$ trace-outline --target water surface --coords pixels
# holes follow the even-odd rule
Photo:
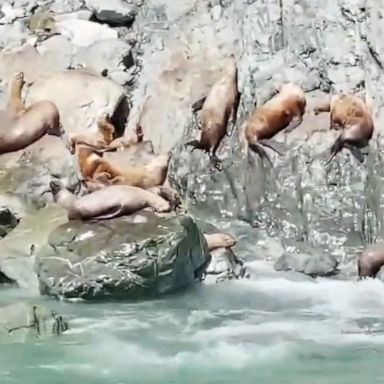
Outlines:
[[[294,281],[275,276],[247,280],[228,282],[210,286],[199,286],[187,292],[162,299],[133,303],[106,303],[100,304],[68,303],[45,299],[38,299],[60,312],[72,317],[70,331],[59,338],[3,343],[0,348],[0,384],[64,384],[203,383],[272,383],[303,384],[384,383],[384,284],[375,280],[361,282],[323,279],[315,281]],[[15,290],[2,291],[1,303],[14,302],[23,292]],[[22,298],[35,302],[34,298]]]

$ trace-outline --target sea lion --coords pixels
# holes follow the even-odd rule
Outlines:
[[[371,108],[360,98],[354,95],[348,94],[340,94],[331,96],[330,101],[321,103],[314,108],[315,115],[324,112],[330,112],[330,129],[341,130],[340,136],[338,136],[330,150],[331,154],[325,164],[327,166],[344,147],[350,150],[352,154],[359,162],[363,162],[363,157],[360,151],[361,148],[368,146],[369,142],[373,135],[374,127]]]
[[[13,76],[9,83],[8,88],[8,94],[7,111],[11,118],[18,118],[21,114],[25,112],[26,108],[24,103],[22,99],[22,89],[25,83],[24,76],[24,72],[16,72]]]
[[[64,132],[61,126],[59,112],[55,104],[47,100],[43,100],[35,103],[28,107],[25,112],[20,115],[7,130],[2,130],[0,134],[0,154],[3,154],[20,150],[25,148],[35,142],[46,134],[61,137]]]
[[[270,148],[280,155],[282,155],[281,150],[278,149],[278,143],[271,140],[275,135],[284,129],[288,133],[298,127],[302,122],[306,106],[306,100],[304,91],[298,86],[290,82],[282,84],[278,88],[278,93],[260,107],[256,108],[243,125],[241,129],[243,135],[242,139],[247,146],[247,153],[249,148],[267,160],[272,164],[271,160],[261,145],[265,146]]]
[[[235,238],[229,234],[227,233],[223,233],[219,232],[217,233],[204,233],[204,236],[208,246],[208,251],[211,252],[217,249],[222,248],[230,248],[234,246],[237,242]]]
[[[152,208],[155,212],[170,212],[170,202],[155,194],[137,187],[127,186],[109,186],[78,198],[62,186],[60,182],[50,181],[50,187],[54,200],[60,205],[67,210],[68,220],[103,220],[131,214],[148,207]]]
[[[371,278],[375,278],[381,268],[384,264],[384,242],[380,242],[378,243],[369,245],[359,254],[358,259],[358,273],[359,279],[371,277]]]
[[[195,103],[192,107],[193,110],[197,110],[202,105],[200,117],[201,123],[201,129],[200,138],[188,142],[184,145],[193,147],[192,152],[195,148],[202,150],[209,154],[210,160],[213,166],[218,170],[222,170],[222,166],[221,162],[216,155],[218,148],[227,131],[227,126],[230,121],[232,125],[232,132],[236,123],[237,111],[240,98],[240,94],[238,90],[237,77],[237,67],[235,57],[232,53],[227,60],[224,69],[223,74],[213,85],[207,97]]]
[[[135,128],[134,132],[132,132],[128,135],[119,137],[110,142],[108,146],[112,149],[117,148],[115,149],[120,149],[132,146],[137,144],[143,142],[143,132],[141,124],[137,124]]]
[[[103,149],[108,149],[110,143],[114,140],[114,136],[115,128],[111,122],[109,114],[106,113],[98,118],[97,125],[98,129],[97,133],[91,133],[87,134],[83,133],[73,133],[69,135],[69,141],[71,153],[76,153],[76,145],[85,145],[96,150]]]

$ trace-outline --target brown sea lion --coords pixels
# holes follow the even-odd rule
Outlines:
[[[209,252],[211,252],[217,249],[222,248],[230,248],[234,246],[237,242],[235,238],[229,234],[227,233],[223,233],[219,232],[217,233],[209,233],[211,234],[204,233],[204,236],[207,243]]]
[[[18,117],[9,128],[0,132],[0,154],[2,154],[17,151],[25,148],[35,142],[46,134],[57,136],[62,136],[64,132],[60,123],[60,119],[59,112],[55,104],[47,100],[43,100],[35,103],[28,107],[25,112]]]
[[[115,139],[108,144],[109,148],[116,148],[116,149],[129,147],[137,144],[143,142],[143,132],[142,128],[140,124],[137,124],[135,128],[134,132],[133,132],[126,136],[122,136]]]
[[[285,132],[289,132],[298,127],[302,122],[306,106],[306,100],[304,91],[300,87],[290,82],[285,83],[278,87],[278,93],[263,105],[255,109],[248,119],[246,120],[241,129],[243,135],[242,139],[247,146],[249,148],[258,154],[263,158],[265,158],[272,164],[271,160],[264,149],[260,146],[262,145],[270,148],[282,156],[281,150],[278,149],[278,143],[271,140],[276,134],[285,129]]]
[[[103,158],[100,151],[98,152],[86,145],[78,145],[77,150],[78,160],[81,172],[86,181],[96,181],[103,182],[107,185],[130,185],[146,189],[161,185],[165,182],[168,170],[168,166],[171,156],[171,151],[165,154],[159,155],[151,160],[146,166],[134,166],[128,167],[121,171],[108,161]]]
[[[16,72],[9,83],[8,90],[8,94],[7,111],[10,117],[15,118],[19,117],[21,114],[25,112],[26,108],[24,103],[22,99],[22,89],[25,83],[24,78],[24,72]]]
[[[378,243],[369,245],[359,254],[358,259],[358,275],[360,279],[370,277],[374,279],[384,264],[384,242],[380,242]]]
[[[329,101],[315,106],[314,111],[316,115],[322,112],[330,112],[330,129],[341,130],[340,134],[334,143],[330,150],[331,154],[325,165],[327,166],[344,147],[350,150],[352,154],[359,162],[363,162],[363,156],[360,151],[361,148],[368,146],[374,130],[374,126],[371,108],[360,98],[354,95],[348,94],[333,95]]]
[[[232,123],[232,132],[236,123],[237,111],[240,99],[240,95],[238,91],[237,76],[237,67],[234,55],[230,55],[224,68],[223,75],[215,82],[206,98],[198,101],[192,107],[193,111],[199,109],[201,104],[202,108],[200,115],[201,127],[200,139],[196,139],[188,142],[184,145],[193,147],[192,150],[199,149],[204,151],[209,154],[211,162],[217,170],[221,170],[222,166],[221,162],[216,155],[218,148],[227,131],[228,122]]]
[[[155,212],[170,212],[170,202],[155,194],[137,187],[127,186],[109,186],[78,198],[62,186],[60,182],[50,181],[50,188],[55,201],[60,205],[67,210],[68,220],[103,220],[131,214],[148,207],[152,208]]]

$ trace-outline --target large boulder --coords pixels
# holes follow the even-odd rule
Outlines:
[[[17,342],[24,341],[28,338],[35,337],[44,338],[54,336],[58,336],[68,330],[68,322],[63,317],[43,306],[32,305],[28,303],[19,302],[21,303],[12,304],[0,307],[0,343],[12,341]]]
[[[113,81],[87,70],[69,70],[53,74],[48,78],[44,79],[33,84],[29,90],[27,97],[27,101],[28,105],[39,100],[49,99],[57,105],[61,116],[61,121],[65,130],[70,133],[73,132],[97,131],[97,121],[103,113],[111,114],[112,120],[118,131],[123,132],[129,111],[127,102],[123,88]]]
[[[80,298],[88,300],[105,299],[129,299],[160,295],[181,290],[192,284],[201,277],[209,257],[206,242],[193,220],[187,216],[160,218],[148,212],[108,221],[89,223],[73,221],[56,228],[50,235],[47,244],[38,251],[36,257],[36,268],[41,294],[69,298]]]

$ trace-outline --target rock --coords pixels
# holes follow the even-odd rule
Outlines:
[[[68,20],[57,21],[55,22],[53,31],[59,33],[64,36],[68,38],[72,43],[78,46],[83,47],[89,46],[99,41],[106,39],[118,39],[118,32],[115,30],[105,25],[101,25],[97,23],[85,20],[79,19],[66,19]]]
[[[0,24],[8,24],[12,23],[15,19],[22,17],[25,15],[24,11],[22,8],[18,8],[12,7],[11,3],[7,2],[9,1],[3,1],[2,4],[0,11]]]
[[[243,262],[238,258],[236,256],[232,249],[220,248],[210,253],[211,259],[205,271],[207,280],[210,280],[208,275],[212,275],[215,279],[216,282],[226,280],[242,278],[247,276],[247,271],[245,267]]]
[[[50,234],[48,242],[37,254],[36,267],[41,294],[69,298],[80,298],[88,300],[105,299],[129,299],[156,296],[181,290],[192,284],[201,277],[206,263],[209,257],[205,240],[191,218],[186,216],[166,218],[159,218],[153,215],[147,222],[132,224],[132,217],[93,223],[71,222],[57,228]]]
[[[19,221],[19,220],[16,216],[9,208],[5,207],[0,207],[0,238],[5,237],[10,231],[16,227]]]
[[[45,338],[54,336],[58,336],[67,331],[69,327],[66,319],[56,313],[41,305],[37,306],[21,302],[22,303],[18,303],[0,307],[0,343],[12,341],[25,341],[26,338],[34,337]]]
[[[28,31],[20,21],[16,21],[10,25],[0,25],[0,47],[7,47],[8,50],[12,48],[18,47],[26,43],[30,37]]]
[[[49,234],[55,226],[65,223],[67,220],[66,212],[57,205],[44,207],[37,212],[33,211],[23,217],[15,229],[14,229],[4,238],[0,240],[0,246],[1,250],[0,259],[0,273],[5,276],[8,280],[16,282],[21,287],[26,288],[31,292],[38,294],[38,282],[34,268],[34,254],[41,246],[46,244]]]
[[[86,6],[95,12],[95,18],[100,21],[108,24],[114,26],[130,26],[134,22],[137,12],[137,6],[124,0],[86,0]]]
[[[274,267],[276,271],[291,271],[300,272],[312,277],[321,276],[330,276],[337,273],[338,261],[333,255],[323,253],[320,251],[315,251],[312,253],[286,253],[275,262]]]
[[[129,111],[127,102],[123,88],[113,81],[85,70],[69,70],[57,73],[32,85],[27,95],[27,102],[30,104],[39,100],[49,99],[56,104],[59,110],[63,126],[67,133],[76,132],[82,132],[97,131],[97,121],[103,113],[109,113],[112,117],[112,121],[115,125],[117,132],[123,132]]]
[[[33,83],[37,81],[42,81],[42,79],[49,77],[53,74],[66,68],[68,61],[63,59],[63,55],[54,55],[46,56],[40,55],[38,50],[31,46],[27,45],[16,50],[0,52],[0,78],[8,82],[8,79],[16,72],[23,71],[25,75],[25,79],[27,84]]]
[[[121,40],[113,39],[104,39],[106,40],[99,41],[85,48],[78,51],[74,63],[84,65],[82,66],[92,68],[100,73],[107,68],[109,75],[111,71],[124,70],[133,65],[133,61],[131,53],[131,48],[129,44]]]

